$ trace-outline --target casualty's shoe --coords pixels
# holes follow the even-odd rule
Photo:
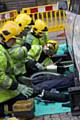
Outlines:
[[[60,92],[54,89],[53,91],[49,91],[43,90],[42,94],[38,96],[40,97],[44,100],[48,100],[52,102],[52,101],[55,102],[68,102],[69,100],[69,94],[64,93],[60,93]]]

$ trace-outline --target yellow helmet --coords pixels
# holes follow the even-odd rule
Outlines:
[[[58,41],[54,40],[48,40],[47,46],[55,53],[57,52],[59,45],[58,46]]]
[[[47,31],[48,30],[47,26],[44,21],[40,20],[42,19],[37,19],[35,22],[34,27],[33,25],[32,30],[37,34],[42,33],[42,31]]]
[[[13,21],[10,21],[6,22],[3,26],[0,31],[0,36],[3,38],[3,42],[6,42],[14,36],[19,34],[20,33],[19,30],[19,26]]]
[[[28,15],[24,13],[23,14],[19,14],[14,21],[19,25],[20,31],[21,33],[23,31],[25,27],[29,25],[31,22],[31,17]]]

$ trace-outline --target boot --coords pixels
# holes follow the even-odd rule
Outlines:
[[[69,100],[69,95],[65,93],[61,93],[56,91],[52,92],[43,90],[45,91],[43,92],[41,98],[44,100],[48,100],[52,102],[52,101],[55,102],[68,102]]]

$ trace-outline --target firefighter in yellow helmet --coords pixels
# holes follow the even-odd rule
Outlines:
[[[44,51],[43,50],[44,46],[47,45],[48,39],[48,29],[46,23],[40,19],[37,19],[32,27],[31,31],[29,32],[25,40],[24,44],[27,48],[29,52],[28,53],[28,59],[30,59],[27,63],[26,65],[28,70],[32,61],[31,60],[35,59],[33,60],[37,62],[33,63],[34,64],[38,65],[37,66],[40,70],[44,70],[44,66],[43,68],[42,64],[36,63],[39,62],[41,63],[45,60],[45,64],[48,63],[52,63],[52,61],[53,60],[49,59],[49,57],[45,55]],[[46,60],[44,59],[48,57],[48,59],[46,59]],[[31,69],[34,68],[33,66]],[[31,72],[33,71],[32,69]],[[31,74],[30,72],[29,74]]]
[[[19,14],[14,21],[17,23],[21,31],[22,32],[26,26],[27,27],[31,22],[31,20],[30,16],[24,13],[23,14]]]
[[[35,22],[34,27],[33,25],[32,29],[35,33],[37,35],[42,36],[42,35],[45,31],[49,31],[48,30],[47,26],[45,22],[39,19],[38,18]]]
[[[0,109],[1,109],[0,113],[0,117],[3,116],[4,116],[4,112],[5,112],[3,108],[6,107],[3,105],[8,105],[8,107],[10,111],[12,110],[12,106],[16,100],[25,100],[30,97],[33,93],[33,89],[30,87],[29,87],[26,85],[19,83],[19,82],[16,78],[14,69],[15,65],[13,60],[8,51],[11,45],[13,45],[15,41],[15,38],[12,36],[18,34],[19,30],[16,24],[14,23],[16,22],[10,21],[8,22],[4,25],[0,31]],[[17,54],[16,52],[15,56]],[[21,55],[20,57],[22,57]],[[5,49],[6,48],[8,49]]]
[[[37,20],[36,20],[34,25],[33,25],[31,30],[28,34],[25,40],[25,46],[29,49],[30,49],[32,45],[39,45],[44,46],[47,42],[48,38],[47,37],[47,33],[48,29],[47,26],[44,21],[43,21],[39,19]]]
[[[8,21],[8,23],[7,21],[1,29],[0,34],[2,35],[4,43],[5,42],[6,42],[13,36],[20,34],[20,31],[18,25],[16,23],[12,21]]]
[[[29,15],[25,13],[22,13],[18,15],[14,21],[17,23],[20,29],[20,33],[18,37],[21,38],[23,39],[20,39],[20,44],[23,44],[28,32],[30,31],[33,24],[34,24],[32,19]]]

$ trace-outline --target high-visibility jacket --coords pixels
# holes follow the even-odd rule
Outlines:
[[[42,47],[47,43],[48,38],[47,37],[47,33],[46,33],[40,38],[37,37],[31,33],[28,33],[28,34],[26,38],[25,43],[29,44],[31,47],[31,48],[28,53],[29,57],[33,56],[31,57],[36,60],[37,62],[40,56],[42,51]]]
[[[14,69],[15,75],[19,75],[27,73],[26,72],[25,64],[27,57],[27,50],[25,46],[21,46],[18,44],[16,44],[9,49],[8,50],[11,57],[13,61],[14,65]]]
[[[18,94],[19,96],[19,92],[16,90],[12,90],[8,89],[12,86],[12,84],[15,79],[14,73],[14,69],[13,64],[14,66],[13,62],[6,49],[0,44],[0,103],[4,102],[17,96]]]

